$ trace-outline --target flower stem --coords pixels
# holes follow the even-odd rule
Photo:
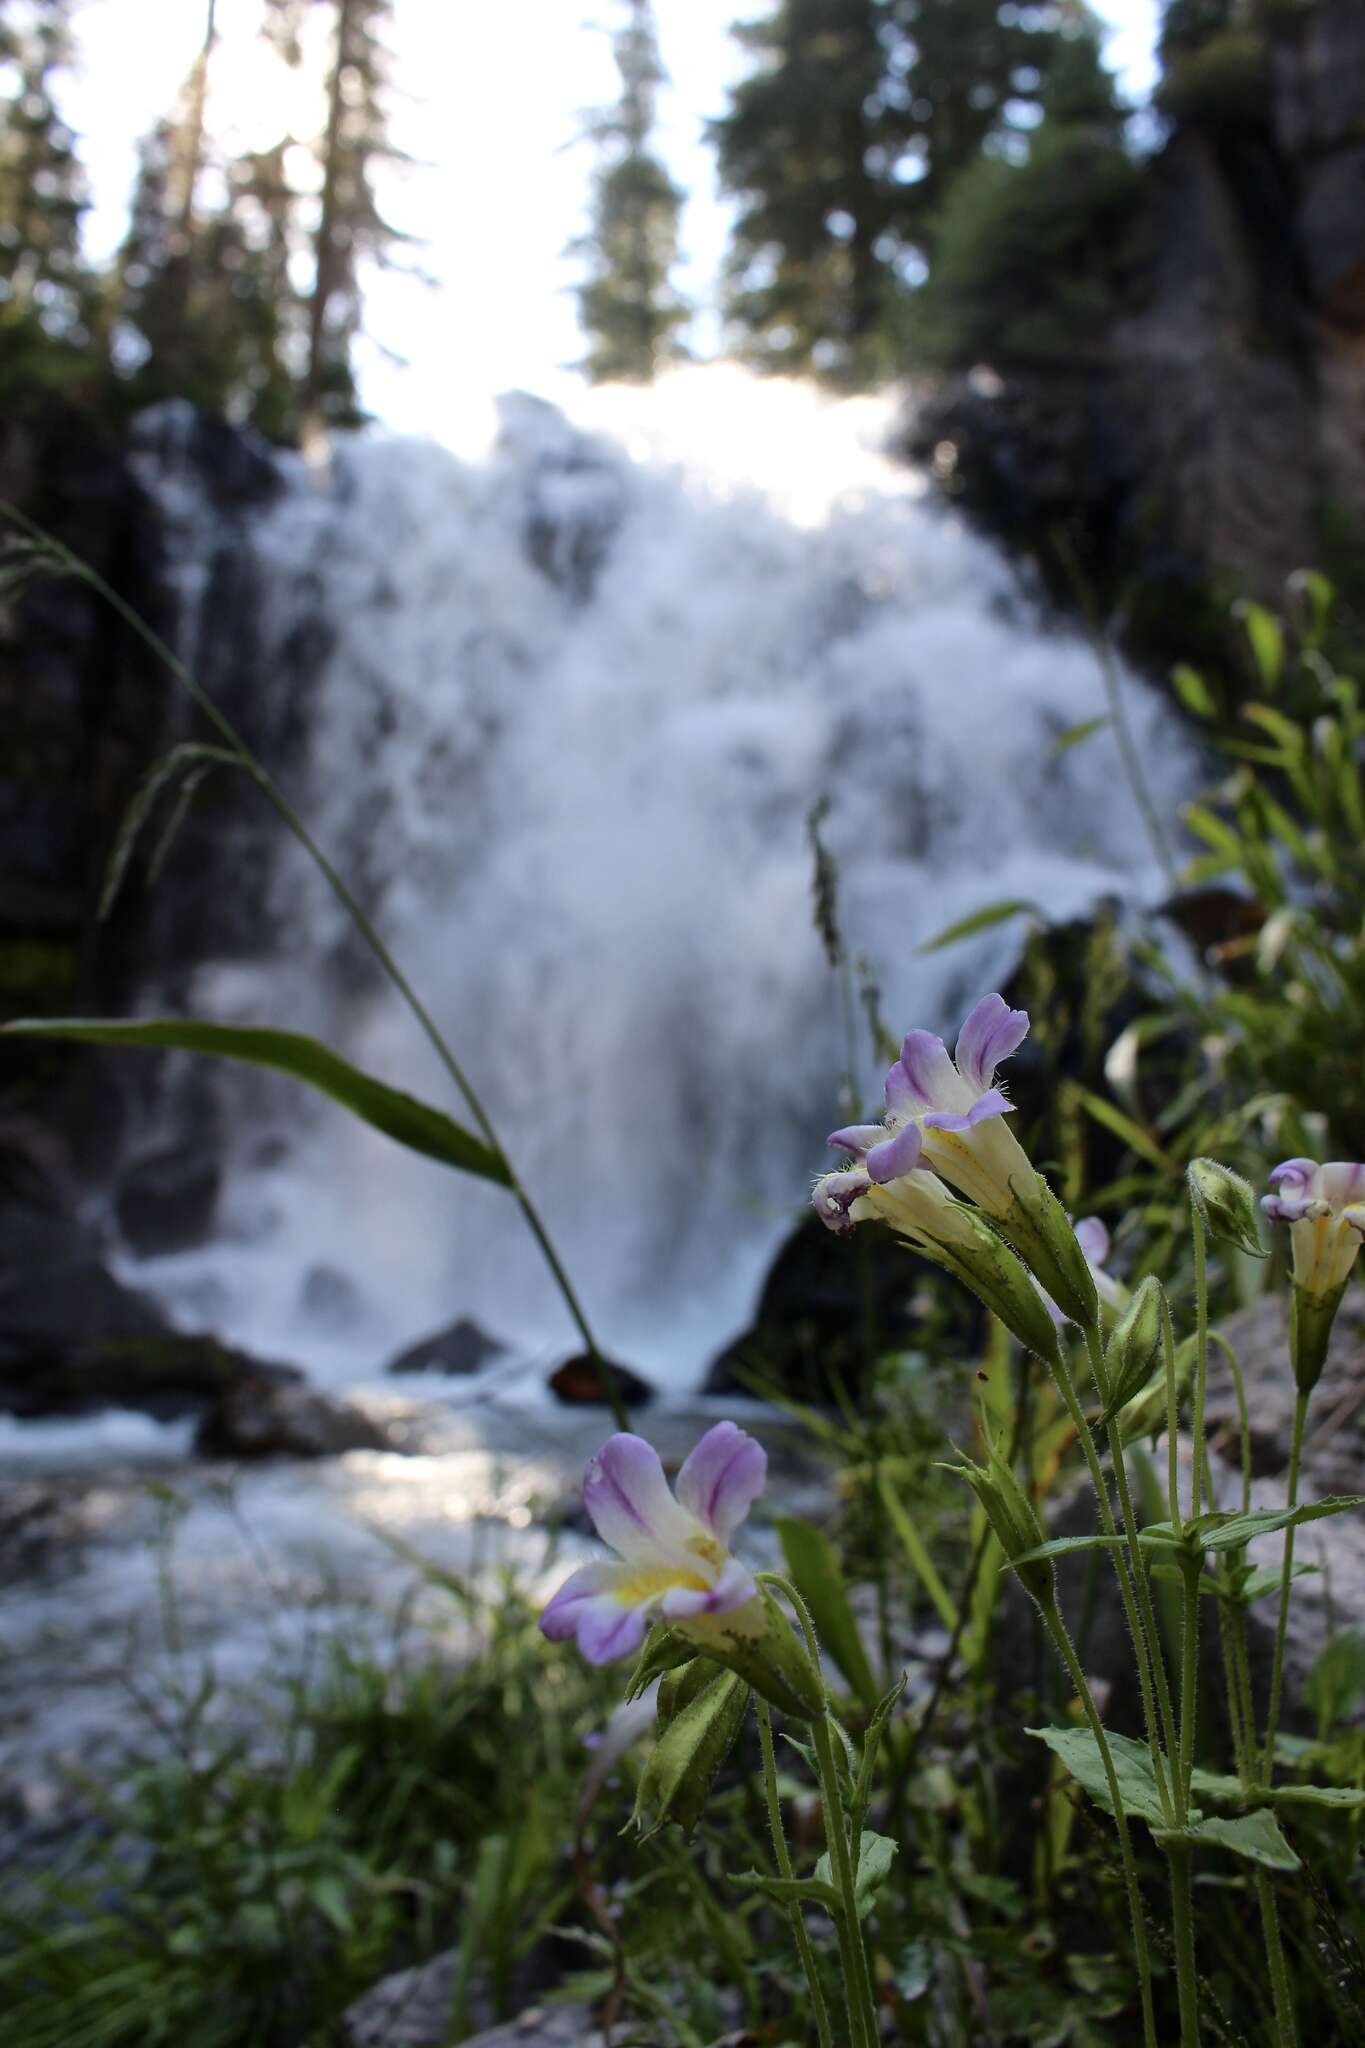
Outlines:
[[[755,1695],[763,1763],[764,1779],[773,1849],[780,1876],[789,1882],[794,1876],[782,1820],[769,1706],[766,1701]],[[809,1990],[820,2048],[832,2048],[830,2022],[814,1956],[799,1904],[792,1904],[789,1913],[790,1924]]]
[[[1191,1519],[1197,1518],[1201,1512],[1208,1346],[1207,1251],[1204,1221],[1197,1204],[1191,1201],[1196,1319],[1196,1377],[1193,1419],[1193,1463]]]
[[[1229,1715],[1234,1733],[1238,1770],[1244,1793],[1249,1795],[1256,1789],[1259,1760],[1256,1748],[1254,1708],[1247,1650],[1245,1604],[1232,1600],[1220,1602],[1223,1622]],[[1256,1891],[1268,1958],[1274,2004],[1277,2048],[1297,2048],[1297,2028],[1289,1976],[1283,1948],[1277,1897],[1269,1873],[1258,1867],[1255,1872]],[[1245,1550],[1237,1550],[1226,1559],[1229,1567],[1245,1559]]]
[[[1197,1720],[1199,1617],[1199,1582],[1203,1569],[1201,1556],[1185,1554],[1181,1560],[1183,1587],[1182,1618],[1182,1656],[1180,1702],[1180,1775],[1179,1813],[1182,1824],[1187,1822],[1190,1807]]]
[[[856,2043],[865,2042],[867,2048],[875,2048],[881,2034],[856,1898],[855,1876],[827,1716],[811,1723],[814,1746],[819,1768],[827,1845],[840,1904],[838,1918],[848,2012]]]
[[[1055,1600],[1049,1605],[1040,1605],[1040,1613],[1071,1680],[1101,1760],[1115,1817],[1130,1914],[1142,2009],[1144,2048],[1157,2048],[1146,1928],[1130,1832],[1109,1743],[1087,1680]]]
[[[1198,2048],[1201,2040],[1198,2006],[1198,1991],[1195,1961],[1191,1883],[1192,1855],[1188,1841],[1170,1842],[1165,1850],[1170,1864],[1179,1999],[1181,2048]]]
[[[1290,1594],[1292,1585],[1295,1532],[1292,1524],[1286,1529],[1279,1596],[1279,1606],[1267,1718],[1267,1728],[1262,1763],[1262,1779],[1266,1786],[1271,1782],[1282,1689]],[[1296,1507],[1305,1422],[1310,1391],[1300,1389],[1296,1395],[1290,1458],[1287,1505],[1291,1509]]]
[[[1157,1714],[1145,1635],[1134,1597],[1131,1569],[1126,1558],[1116,1554],[1114,1561],[1117,1580],[1138,1671],[1149,1748],[1158,1794],[1168,1825],[1175,1823],[1175,1812],[1160,1746]],[[1103,1533],[1113,1539],[1118,1532],[1093,1437],[1064,1364],[1050,1361],[1055,1381],[1061,1393],[1085,1457]]]

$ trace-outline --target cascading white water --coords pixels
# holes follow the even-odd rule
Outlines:
[[[946,1026],[1009,966],[1018,934],[1001,928],[926,958],[915,949],[948,922],[998,897],[1027,898],[1064,917],[1109,892],[1140,899],[1158,884],[1110,732],[1058,753],[1057,736],[1104,708],[1092,653],[1072,634],[1046,631],[1007,563],[878,451],[891,408],[710,368],[682,371],[648,393],[598,392],[564,416],[530,399],[505,401],[497,447],[476,458],[375,435],[339,442],[321,474],[296,464],[288,491],[253,521],[265,659],[319,616],[334,637],[306,706],[307,764],[289,791],[366,901],[470,1072],[546,1217],[605,1346],[664,1386],[695,1384],[711,1352],[747,1319],[764,1266],[802,1203],[838,1103],[844,1054],[837,993],[812,924],[806,813],[826,794],[847,941],[872,961],[891,1024]],[[509,1198],[441,1171],[283,1084],[243,1094],[219,1236],[204,1251],[130,1268],[193,1320],[336,1381],[371,1376],[394,1348],[465,1312],[542,1360],[573,1346],[573,1332]],[[203,973],[193,999],[200,1013],[320,1030],[366,1067],[460,1111],[415,1026],[390,993],[356,974],[341,915],[293,850],[274,873],[279,943],[271,959]],[[1128,704],[1162,801],[1173,802],[1189,771],[1176,723],[1150,692],[1132,686]],[[180,502],[187,584],[194,578],[194,521]]]

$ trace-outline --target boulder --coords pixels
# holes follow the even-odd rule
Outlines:
[[[353,1450],[391,1450],[399,1447],[382,1425],[353,1403],[341,1401],[299,1381],[264,1380],[258,1374],[238,1377],[225,1388],[200,1423],[195,1446],[202,1455],[216,1458],[249,1459],[280,1457],[313,1459],[340,1455]]]
[[[834,1235],[812,1214],[782,1243],[766,1276],[751,1326],[712,1360],[701,1391],[708,1395],[754,1392],[743,1373],[805,1400],[827,1401],[836,1384],[851,1392],[860,1385],[868,1363],[870,1327],[873,1353],[909,1343],[915,1326],[914,1297],[922,1272],[901,1243],[878,1226],[862,1225],[850,1241]]]
[[[458,1953],[451,1949],[427,1963],[388,1975],[348,2008],[342,2019],[342,2036],[347,2048],[441,2048],[449,2040]],[[602,2038],[586,2005],[529,2006],[516,2020],[464,2038],[467,2048],[599,2048]]]
[[[444,1328],[410,1346],[392,1358],[384,1370],[390,1374],[431,1371],[454,1375],[466,1375],[478,1372],[489,1360],[506,1353],[508,1346],[490,1334],[472,1317],[461,1316]]]
[[[52,1204],[9,1201],[0,1206],[0,1408],[22,1416],[75,1414],[109,1406],[127,1407],[166,1417],[202,1410],[235,1384],[281,1385],[301,1378],[296,1369],[251,1358],[209,1335],[177,1331],[157,1301],[117,1280],[102,1259],[99,1238],[89,1225]]]
[[[597,1361],[585,1351],[567,1358],[549,1377],[548,1385],[560,1401],[572,1405],[608,1405],[608,1397]],[[643,1405],[653,1399],[653,1388],[631,1369],[616,1361],[608,1361],[620,1399],[628,1406]]]
[[[145,1155],[120,1173],[114,1196],[115,1217],[127,1248],[140,1258],[179,1251],[202,1242],[209,1235],[223,1175],[219,1160],[204,1147],[185,1144],[162,1147]]]

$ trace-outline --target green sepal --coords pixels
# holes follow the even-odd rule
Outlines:
[[[914,1249],[952,1275],[981,1301],[1027,1350],[1051,1363],[1059,1358],[1057,1331],[1025,1266],[978,1210],[966,1203],[953,1204],[968,1226],[975,1241],[973,1246],[915,1238]]]
[[[1040,1173],[1022,1193],[1010,1183],[1017,1198],[1005,1215],[991,1218],[997,1231],[1011,1244],[1030,1273],[1063,1315],[1083,1328],[1098,1321],[1099,1305],[1094,1277],[1062,1205]],[[1039,1354],[1050,1358],[1051,1350]]]
[[[1310,1294],[1295,1280],[1292,1284],[1290,1319],[1290,1348],[1296,1385],[1301,1393],[1310,1393],[1319,1380],[1325,1364],[1332,1327],[1347,1284],[1325,1294]]]
[[[656,1725],[661,1734],[676,1716],[700,1694],[715,1676],[717,1668],[710,1660],[702,1656],[693,1656],[685,1663],[679,1665],[661,1675],[656,1700]]]
[[[737,1739],[751,1692],[737,1674],[710,1666],[706,1676],[706,1659],[695,1660],[703,1668],[701,1685],[675,1713],[655,1744],[640,1777],[634,1809],[629,1824],[642,1838],[653,1834],[672,1821],[689,1835],[703,1812],[716,1775]]]
[[[677,1630],[665,1623],[656,1623],[649,1630],[636,1663],[627,1682],[624,1696],[627,1702],[638,1699],[654,1680],[696,1658],[697,1645],[684,1639]]]
[[[703,1614],[687,1622],[687,1636],[692,1654],[699,1652],[741,1676],[762,1698],[792,1718],[809,1721],[825,1714],[825,1692],[821,1676],[769,1591],[761,1588],[755,1599],[729,1614]]]

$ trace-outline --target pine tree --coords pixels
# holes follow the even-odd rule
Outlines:
[[[745,353],[773,369],[846,368],[879,320],[882,305],[884,244],[894,196],[875,151],[885,147],[883,108],[879,96],[888,67],[882,32],[888,18],[886,0],[781,0],[769,17],[737,26],[734,34],[756,59],[756,70],[733,91],[730,111],[712,125],[723,187],[742,202],[731,240],[729,312],[744,336]]]
[[[618,380],[649,382],[664,363],[684,355],[678,336],[689,310],[669,281],[678,256],[678,233],[682,194],[651,147],[657,90],[665,82],[649,0],[630,0],[629,20],[614,38],[614,53],[621,81],[621,96],[615,107],[593,118],[588,131],[604,155],[594,179],[591,231],[570,246],[588,256],[588,273],[578,292],[580,322],[590,345],[583,365],[593,382]]]
[[[318,147],[323,181],[316,229],[313,236],[314,280],[308,304],[307,349],[302,396],[306,416],[327,424],[354,424],[360,419],[351,352],[362,322],[360,266],[365,259],[384,265],[392,263],[395,246],[409,239],[381,216],[374,192],[375,172],[382,164],[406,161],[388,140],[385,102],[390,65],[382,34],[392,16],[392,0],[330,0],[336,11],[326,130]]]
[[[9,373],[58,379],[85,364],[96,316],[96,290],[80,254],[80,223],[87,201],[74,138],[53,101],[53,75],[71,57],[70,0],[35,0],[24,23],[0,16],[0,56],[12,63],[18,76],[15,94],[0,110],[0,320],[4,329],[4,362]]]
[[[732,243],[730,309],[747,353],[776,368],[819,370],[856,381],[889,368],[908,280],[932,262],[938,217],[950,186],[986,149],[1022,138],[1066,73],[1073,101],[1086,90],[1097,103],[1107,93],[1092,22],[1081,0],[1047,0],[1025,8],[1000,0],[775,0],[768,17],[736,29],[759,66],[733,93],[730,112],[713,126],[723,185],[742,201]]]

